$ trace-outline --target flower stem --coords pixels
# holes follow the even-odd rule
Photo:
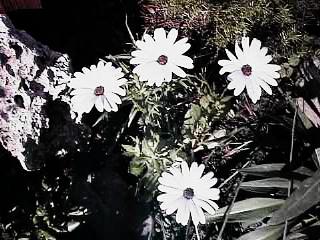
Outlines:
[[[227,209],[224,216],[225,216],[224,219],[223,224],[220,230],[219,234],[217,238],[217,240],[221,240],[222,239],[222,235],[226,226],[226,225],[228,218],[229,214],[231,211],[236,199],[240,189],[241,184],[243,181],[245,177],[245,175],[243,175],[239,183],[238,184],[235,194],[231,203]]]
[[[200,240],[200,238],[198,230],[198,225],[195,225],[195,229],[197,238],[197,240]]]
[[[295,129],[297,114],[298,107],[297,100],[295,104],[295,109],[292,126],[291,135],[291,143],[289,159],[289,164],[291,168],[292,161],[293,159],[294,141]],[[288,185],[288,195],[286,196],[290,197],[293,184],[293,179],[291,178]],[[283,240],[287,239],[286,238],[286,235],[288,227],[288,221],[286,218],[283,234]]]

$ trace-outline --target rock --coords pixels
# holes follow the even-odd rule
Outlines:
[[[66,81],[70,78],[71,74],[70,60],[68,56],[51,50],[47,47],[38,42],[25,32],[16,29],[5,15],[0,15],[0,131],[0,142],[6,150],[19,160],[22,166],[26,170],[33,170],[41,167],[43,159],[39,159],[40,156],[48,152],[42,150],[50,147],[41,145],[51,143],[41,134],[50,132],[49,136],[61,136],[55,130],[49,129],[50,121],[46,109],[53,101],[60,102],[59,106],[64,112],[63,114],[71,115],[68,109],[68,104],[63,104],[62,100],[68,102],[69,98],[58,94],[66,89]],[[64,125],[74,124],[70,117],[64,116]],[[63,149],[53,149],[58,152]],[[52,113],[56,110],[49,109]],[[71,129],[77,129],[74,125]],[[39,149],[43,152],[39,155]],[[61,145],[66,143],[62,140]],[[54,125],[61,127],[61,124]],[[76,137],[72,133],[71,137]],[[50,139],[54,142],[55,139]]]

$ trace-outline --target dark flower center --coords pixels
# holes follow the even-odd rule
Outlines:
[[[250,76],[252,73],[252,67],[250,65],[246,64],[247,65],[243,65],[241,69],[242,73],[246,76]]]
[[[194,196],[194,192],[192,188],[186,188],[183,192],[183,197],[187,199],[192,199]]]
[[[96,96],[99,96],[104,94],[104,87],[103,86],[99,86],[95,88],[94,93]]]
[[[163,55],[159,56],[159,57],[157,61],[160,65],[165,65],[168,61],[168,57],[164,55]]]

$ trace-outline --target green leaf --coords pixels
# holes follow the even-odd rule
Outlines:
[[[252,192],[263,193],[272,193],[281,191],[279,192],[286,194],[287,194],[287,192],[289,184],[289,180],[284,178],[274,177],[276,178],[270,178],[259,180],[250,181],[241,183],[241,184],[240,188],[243,190]],[[297,181],[294,181],[294,186],[292,187],[296,188],[297,186]]]
[[[199,104],[200,102],[201,107],[205,108],[204,109],[208,108],[210,103],[207,96],[202,96],[200,99]]]
[[[286,239],[287,240],[306,240],[310,238],[305,234],[299,233],[298,233],[292,233],[288,235]]]
[[[201,108],[200,106],[195,104],[191,104],[191,107],[187,112],[185,116],[185,120],[184,124],[188,127],[192,127],[198,120],[199,122],[199,120],[201,116]]]
[[[140,176],[145,172],[146,168],[146,163],[142,160],[138,159],[140,158],[136,158],[130,162],[129,168],[129,172],[134,175],[138,177],[142,177]]]
[[[266,198],[252,198],[236,202],[228,216],[228,222],[244,222],[261,219],[267,216],[274,211],[280,208],[284,201],[280,199]],[[207,215],[207,222],[218,221],[223,220],[224,215],[227,208],[227,206],[217,210],[214,215]]]
[[[320,202],[320,170],[318,170],[312,177],[305,180],[298,185],[298,189],[294,191],[292,195],[286,200],[284,204],[279,210],[275,212],[271,218],[268,223],[270,225],[274,225],[282,223],[286,220],[290,220],[298,216],[303,213],[310,208]]]
[[[240,170],[240,172],[250,175],[256,176],[267,177],[272,177],[279,176],[280,174],[280,172],[285,165],[286,164],[278,163],[270,163],[272,164],[268,164],[256,165],[251,167],[245,168]]]
[[[283,233],[284,225],[279,225],[275,226],[267,226],[259,228],[254,231],[243,235],[239,238],[236,240],[275,240],[279,239],[282,235]]]

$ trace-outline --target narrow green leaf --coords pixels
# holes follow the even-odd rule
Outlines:
[[[274,213],[272,217],[267,224],[274,225],[284,222],[287,218],[288,221],[298,216],[316,204],[320,202],[320,170],[318,170],[313,176],[305,180],[298,185],[298,189],[294,191],[292,195],[286,200],[284,204],[279,210]]]
[[[275,226],[267,226],[259,228],[254,231],[243,235],[239,238],[236,240],[275,240],[279,239],[282,235],[283,233],[284,225],[279,225]]]
[[[280,199],[266,198],[251,198],[245,200],[236,202],[228,216],[228,222],[239,222],[257,220],[263,218],[267,216],[274,211],[281,207],[284,201]],[[207,215],[207,222],[218,221],[223,220],[223,217],[227,208],[227,206],[217,210],[214,215]]]
[[[300,233],[292,233],[288,235],[286,239],[287,240],[306,240],[310,238],[305,234],[301,233]]]
[[[240,188],[246,191],[261,193],[273,193],[277,192],[284,193],[286,194],[288,189],[289,183],[288,179],[276,177],[272,178],[268,178],[259,180],[250,181],[241,183],[241,184]],[[292,187],[296,188],[297,186],[297,181],[294,181],[294,186]]]
[[[242,169],[239,171],[241,172],[249,175],[267,177],[272,177],[279,176],[280,174],[280,172],[285,165],[286,164],[278,163],[274,163],[270,164],[267,164],[257,165],[250,167]]]

